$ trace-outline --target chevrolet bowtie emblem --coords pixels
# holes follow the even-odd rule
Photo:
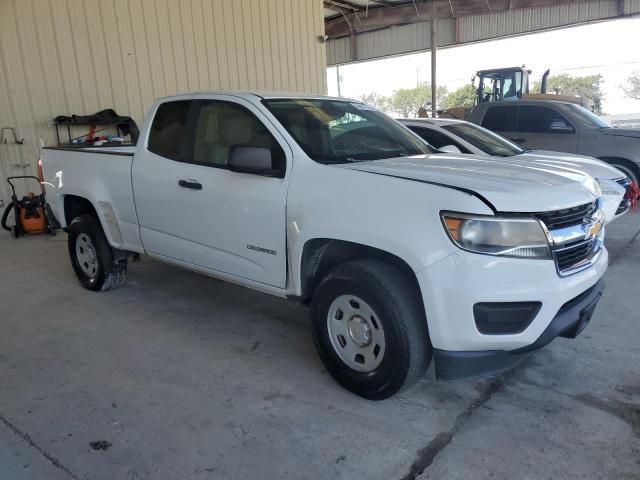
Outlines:
[[[589,239],[594,238],[600,233],[603,227],[603,219],[601,214],[602,213],[598,212],[590,218],[591,219],[583,224],[583,229],[585,233],[585,239]]]
[[[602,223],[598,222],[587,226],[588,228],[586,233],[589,238],[592,238],[597,236],[600,232],[602,228]]]

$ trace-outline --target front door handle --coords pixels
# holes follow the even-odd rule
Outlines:
[[[178,184],[182,187],[197,190],[202,190],[202,184],[201,184],[195,180],[190,179],[188,180],[179,180]]]

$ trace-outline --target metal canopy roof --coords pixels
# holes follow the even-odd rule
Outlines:
[[[342,1],[336,0],[334,1],[331,0],[323,2],[325,3],[324,12],[325,19],[341,15],[341,11],[344,9],[348,13],[355,11],[365,11],[369,8],[384,7],[394,7],[406,3],[412,3],[412,0],[352,0]]]
[[[327,65],[348,63],[431,49],[431,18],[434,11],[436,16],[437,48],[504,37],[627,16],[640,12],[640,0],[323,0],[327,41]]]

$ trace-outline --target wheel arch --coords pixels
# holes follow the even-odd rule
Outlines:
[[[100,222],[100,219],[97,210],[90,200],[81,196],[70,194],[68,194],[63,196],[63,208],[65,225],[68,227],[75,217],[85,214],[93,214]]]
[[[404,259],[390,252],[364,244],[342,240],[326,238],[315,238],[309,240],[304,244],[301,257],[300,274],[301,300],[305,303],[309,302],[317,285],[332,268],[347,261],[362,259],[377,259],[391,264],[404,274],[411,282],[415,289],[415,293],[424,312],[424,305],[416,273]]]

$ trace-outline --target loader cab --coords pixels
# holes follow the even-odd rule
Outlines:
[[[529,75],[531,71],[521,67],[501,68],[503,69],[482,70],[477,72],[475,77],[478,81],[475,104],[506,100],[518,100],[522,98],[523,94],[529,94]]]

